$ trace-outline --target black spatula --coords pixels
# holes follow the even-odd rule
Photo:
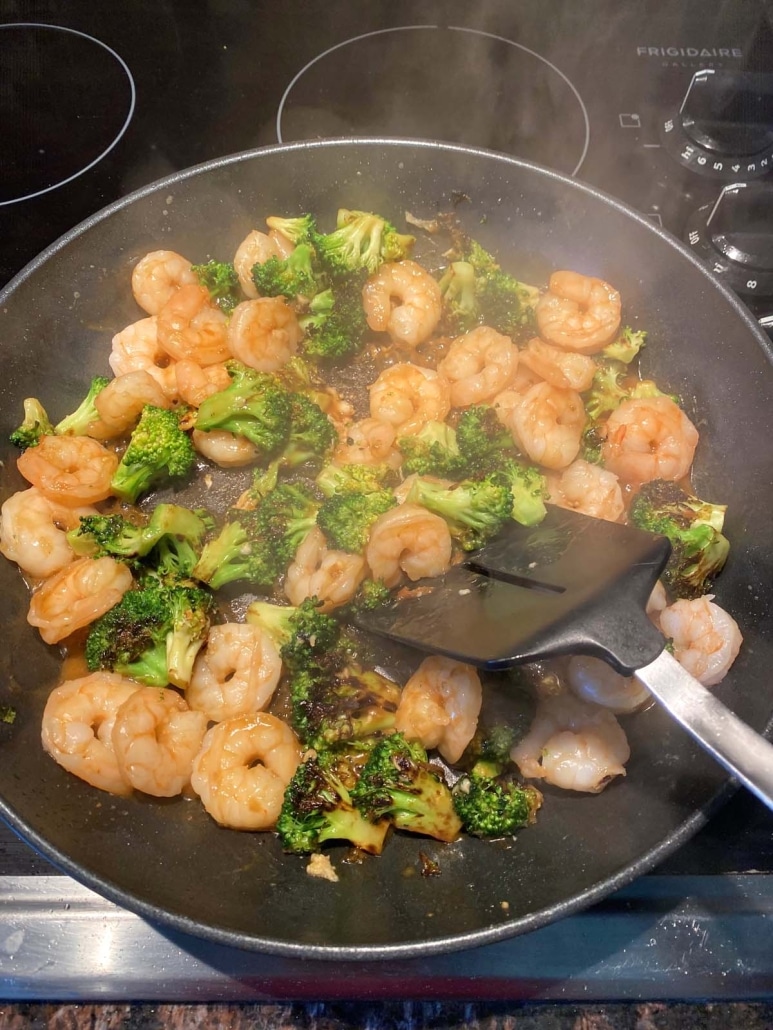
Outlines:
[[[438,579],[422,580],[416,592],[357,619],[361,628],[430,653],[445,655],[491,671],[547,657],[584,653],[603,658],[623,675],[635,674],[680,724],[763,802],[773,810],[773,746],[734,715],[664,650],[666,641],[645,613],[646,602],[671,553],[668,539],[552,506],[542,524],[528,529],[512,522],[501,536]]]

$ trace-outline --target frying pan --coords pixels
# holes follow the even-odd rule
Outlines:
[[[143,253],[164,246],[198,261],[231,256],[246,232],[270,213],[314,212],[329,226],[339,206],[377,210],[401,224],[405,210],[426,218],[457,204],[462,223],[521,278],[540,285],[554,268],[571,268],[609,280],[622,292],[625,321],[650,332],[643,360],[645,373],[679,394],[701,433],[693,483],[700,496],[729,503],[727,532],[734,546],[715,593],[742,626],[746,646],[717,693],[751,726],[764,732],[771,714],[773,558],[773,380],[770,345],[741,304],[675,240],[623,205],[568,178],[505,156],[456,146],[414,141],[346,139],[273,147],[228,157],[176,174],[125,198],[78,226],[28,266],[0,296],[1,441],[19,421],[23,397],[41,396],[55,420],[76,407],[92,374],[106,374],[110,335],[140,316],[130,294],[130,269]],[[344,849],[331,849],[339,883],[309,878],[305,860],[283,855],[275,837],[218,829],[196,801],[110,798],[65,773],[40,749],[39,726],[45,699],[58,674],[59,658],[26,624],[27,590],[16,569],[4,561],[0,566],[0,610],[5,638],[0,659],[0,702],[17,710],[14,724],[0,724],[0,813],[24,838],[67,873],[144,917],[226,944],[300,957],[351,959],[401,957],[460,949],[522,933],[586,906],[654,866],[695,832],[732,787],[723,771],[657,707],[624,720],[632,751],[627,776],[596,797],[548,790],[537,824],[512,840],[490,843],[468,838],[449,845],[396,834],[380,858],[346,865]],[[14,451],[3,443],[2,498],[24,485],[15,470]],[[439,863],[440,876],[421,876],[421,852]]]

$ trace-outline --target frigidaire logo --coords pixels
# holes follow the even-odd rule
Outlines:
[[[651,46],[637,46],[637,55],[641,57],[663,57],[712,58],[741,58],[744,54],[740,48],[732,47],[683,47],[669,46],[665,47]]]

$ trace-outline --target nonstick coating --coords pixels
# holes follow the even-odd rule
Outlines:
[[[457,203],[464,224],[524,280],[544,284],[551,269],[571,268],[609,280],[622,292],[625,322],[649,330],[644,370],[680,395],[702,433],[693,484],[702,496],[730,504],[727,523],[732,555],[716,589],[718,601],[735,615],[745,634],[745,649],[717,693],[747,722],[763,731],[771,715],[773,556],[773,378],[769,345],[744,309],[680,244],[619,203],[559,175],[504,156],[447,145],[388,140],[340,140],[269,148],[219,160],[170,177],[117,203],[67,235],[21,273],[0,298],[2,442],[20,420],[23,398],[39,395],[57,420],[79,403],[91,374],[106,373],[111,334],[141,316],[130,295],[130,270],[140,256],[159,247],[178,250],[194,261],[231,257],[239,241],[268,214],[312,211],[329,227],[339,206],[380,211],[402,225],[405,210],[426,218]],[[58,674],[59,658],[25,622],[28,592],[15,566],[0,562],[0,614],[6,631],[0,671],[0,703],[18,711],[13,725],[0,723],[0,812],[15,829],[63,870],[126,907],[174,928],[245,948],[319,958],[384,958],[447,951],[513,936],[586,906],[645,871],[693,834],[728,787],[727,777],[658,707],[624,721],[632,751],[627,777],[596,797],[549,791],[536,825],[507,842],[487,843],[467,838],[450,845],[396,834],[380,858],[348,865],[343,848],[331,851],[340,883],[309,878],[304,859],[284,856],[272,834],[252,835],[217,828],[197,801],[112,798],[69,776],[44,754],[39,742],[41,711]],[[11,448],[3,442],[2,498],[22,487]],[[420,876],[419,851],[440,862],[440,876]]]

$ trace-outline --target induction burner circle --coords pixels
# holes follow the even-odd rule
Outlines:
[[[16,203],[49,192],[77,178],[102,160],[122,137],[132,117],[136,98],[134,79],[124,60],[105,43],[80,31],[55,25],[20,22],[0,25],[0,137],[3,141],[3,158],[0,173],[0,206]]]
[[[590,138],[589,117],[578,90],[561,70],[540,54],[510,39],[480,30],[454,26],[410,25],[374,31],[342,41],[319,54],[295,75],[281,98],[276,120],[278,142],[329,136],[393,136],[434,139],[488,148],[520,157],[575,176],[585,160]]]

